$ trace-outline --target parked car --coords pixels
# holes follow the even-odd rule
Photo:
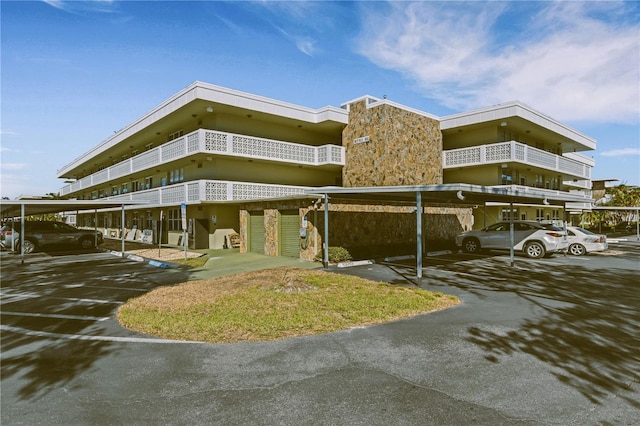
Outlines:
[[[608,245],[606,235],[596,234],[586,229],[579,227],[567,226],[568,242],[569,242],[568,253],[573,255],[580,256],[592,252],[603,251],[608,249]]]
[[[551,224],[545,224],[533,221],[514,221],[514,250],[519,250],[529,257],[534,258],[541,258],[548,255],[566,250],[568,246],[566,234],[563,230]],[[483,250],[510,250],[510,221],[493,224],[482,229],[463,232],[456,237],[456,245],[462,248],[465,253],[477,253]]]
[[[11,242],[13,238],[13,230],[10,224],[5,224],[0,227],[0,248],[5,248],[10,249],[11,247]]]
[[[46,247],[70,245],[77,246],[83,249],[91,249],[103,242],[103,235],[99,231],[79,229],[62,222],[52,221],[25,221],[24,249],[24,253],[30,253]],[[15,222],[12,227],[10,223],[0,228],[0,243],[4,248],[12,249],[17,252],[21,252],[20,222]]]

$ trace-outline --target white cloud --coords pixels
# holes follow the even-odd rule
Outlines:
[[[616,157],[631,156],[640,155],[640,149],[638,148],[625,148],[621,149],[617,149],[608,151],[605,151],[600,154],[601,156],[610,157]]]
[[[85,1],[77,0],[72,1],[70,0],[43,0],[44,2],[53,7],[68,12],[75,13],[81,11],[102,12],[106,12],[108,13],[112,11],[112,7],[116,2],[116,0],[83,0]]]
[[[417,83],[426,95],[453,109],[465,109],[513,100],[520,100],[558,119],[571,121],[634,122],[640,113],[640,43],[638,23],[626,23],[620,17],[625,4],[593,2],[534,3],[539,10],[531,11],[531,4],[522,6],[517,3],[491,2],[449,3],[439,2],[390,3],[388,13],[370,12],[364,16],[359,44],[361,53],[379,66],[396,70]],[[519,7],[529,7],[517,16],[519,26],[517,32],[503,23],[506,14],[517,12]]]
[[[281,27],[275,26],[276,29],[288,39],[294,42],[296,48],[306,55],[311,56],[315,53],[315,48],[316,42],[313,38],[305,36],[293,35],[289,33],[282,28]]]
[[[24,169],[25,165],[24,163],[2,163],[0,166],[1,169],[4,170],[20,170]]]

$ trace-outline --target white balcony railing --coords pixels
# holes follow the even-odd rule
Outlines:
[[[288,197],[295,195],[304,195],[304,191],[310,189],[309,187],[292,186],[216,180],[196,180],[168,186],[113,196],[104,198],[104,200],[123,201],[144,201],[151,205],[177,205],[183,203],[193,203],[203,201],[245,201],[262,199]]]
[[[215,154],[317,166],[333,164],[343,166],[345,162],[344,147],[335,145],[313,146],[234,134],[203,129],[200,129],[191,133],[92,174],[62,188],[59,193],[63,196],[107,182],[114,179],[155,167],[177,159],[199,153]]]
[[[520,143],[514,141],[506,142],[443,151],[443,169],[507,162],[517,162],[528,165],[543,168],[579,178],[590,179],[592,166],[581,162]]]

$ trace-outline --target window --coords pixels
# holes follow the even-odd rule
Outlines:
[[[153,227],[153,222],[151,210],[146,212],[145,229],[152,229]]]
[[[146,177],[144,183],[144,189],[151,189],[153,186],[153,178],[151,177]]]
[[[128,183],[124,183],[122,184],[121,193],[124,194],[128,192]]]
[[[513,183],[513,171],[511,170],[504,170],[503,168],[501,179],[502,185],[512,185]]]
[[[176,231],[181,230],[181,213],[180,209],[169,209],[168,214],[168,230],[172,231]]]
[[[178,130],[180,131],[177,131],[168,135],[167,140],[168,141],[170,141],[178,138],[182,136],[183,136],[184,132],[183,130]]]
[[[119,194],[119,189],[116,185],[112,186],[112,187],[111,195],[115,195],[114,196]]]
[[[139,190],[139,182],[137,181],[133,181],[132,184],[132,192],[135,192]]]
[[[536,219],[537,221],[541,221],[544,220],[544,210],[541,208],[537,208],[536,211]]]
[[[169,174],[169,182],[170,184],[182,182],[184,179],[184,172],[183,168],[178,168],[180,169],[171,170]]]
[[[511,210],[509,209],[502,209],[501,214],[501,220],[506,221],[510,221],[511,219],[511,215],[513,215],[513,220],[517,220],[518,216],[518,210],[516,209]]]

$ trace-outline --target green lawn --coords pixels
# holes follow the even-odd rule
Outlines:
[[[268,340],[323,333],[391,321],[446,308],[460,303],[457,298],[416,288],[408,288],[374,282],[355,277],[314,270],[291,268],[275,268],[160,288],[128,302],[118,310],[117,317],[123,326],[139,332],[171,339],[213,342],[230,342]]]

